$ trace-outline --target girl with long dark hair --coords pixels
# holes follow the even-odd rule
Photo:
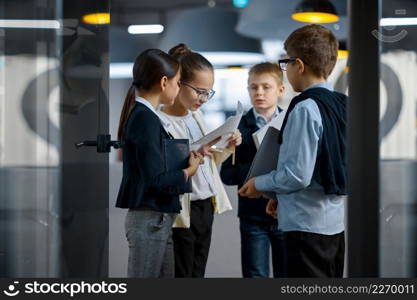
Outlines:
[[[176,59],[161,50],[155,49],[148,49],[140,54],[135,61],[133,69],[133,83],[127,94],[120,118],[118,137],[123,143],[123,176],[117,199],[116,207],[128,208],[125,224],[126,235],[129,246],[128,271],[128,277],[156,278],[174,276],[174,261],[172,241],[172,226],[176,216],[180,211],[179,195],[186,191],[186,182],[190,176],[194,175],[201,161],[202,157],[198,152],[190,152],[189,164],[188,168],[169,171],[166,170],[163,149],[163,141],[170,138],[169,133],[165,131],[161,120],[155,109],[161,104],[171,105],[179,92],[180,66]]]

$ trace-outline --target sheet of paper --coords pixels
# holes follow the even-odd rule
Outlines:
[[[286,111],[285,110],[280,113],[266,125],[255,132],[252,135],[255,145],[257,149],[258,150],[261,143],[269,127],[273,127],[279,130],[281,129],[283,121],[285,117],[286,113]]]
[[[243,114],[243,107],[240,101],[238,101],[236,115],[229,117],[224,124],[209,133],[200,139],[196,141],[192,144],[193,146],[198,145],[203,145],[208,143],[214,140],[219,137],[222,137],[220,141],[215,144],[216,148],[225,148],[228,144],[227,140],[231,137],[238,127]]]

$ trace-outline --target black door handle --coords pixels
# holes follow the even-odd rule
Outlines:
[[[82,141],[84,142],[80,142],[75,144],[76,148],[79,148],[85,146],[97,146],[97,141]]]
[[[98,153],[108,153],[111,151],[111,147],[116,148],[114,149],[122,148],[122,142],[120,141],[111,141],[111,135],[109,134],[99,134],[96,141],[89,140],[76,143],[75,142],[75,147],[78,148],[86,146],[92,147],[96,147]]]

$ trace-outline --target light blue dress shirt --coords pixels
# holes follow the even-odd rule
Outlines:
[[[302,231],[327,235],[337,234],[344,230],[344,206],[345,196],[331,195],[324,194],[324,188],[313,177],[317,155],[323,131],[322,121],[319,109],[314,100],[306,99],[296,105],[290,114],[283,135],[283,142],[281,146],[277,169],[268,174],[255,177],[255,188],[260,191],[275,191],[278,199],[278,212],[279,228],[284,231]],[[331,83],[323,82],[310,87],[321,87],[333,90]]]
[[[253,111],[256,122],[256,126],[259,128],[265,127],[264,126],[268,123],[269,123],[264,116],[258,113],[254,107]],[[277,117],[279,113],[277,108],[275,111],[270,120],[270,121],[276,117]]]

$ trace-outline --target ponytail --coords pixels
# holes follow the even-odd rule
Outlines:
[[[121,112],[119,124],[117,137],[119,141],[122,140],[123,135],[125,126],[127,122],[129,116],[132,110],[135,103],[135,88],[133,84],[129,89],[125,98],[124,104]]]
[[[118,140],[122,140],[125,127],[130,114],[135,104],[135,90],[141,90],[148,91],[159,82],[163,76],[167,76],[169,78],[173,78],[178,72],[180,68],[179,62],[173,57],[158,49],[147,49],[141,53],[136,57],[132,72],[133,78],[133,82],[127,93],[121,113],[118,130],[118,135],[117,133]]]

